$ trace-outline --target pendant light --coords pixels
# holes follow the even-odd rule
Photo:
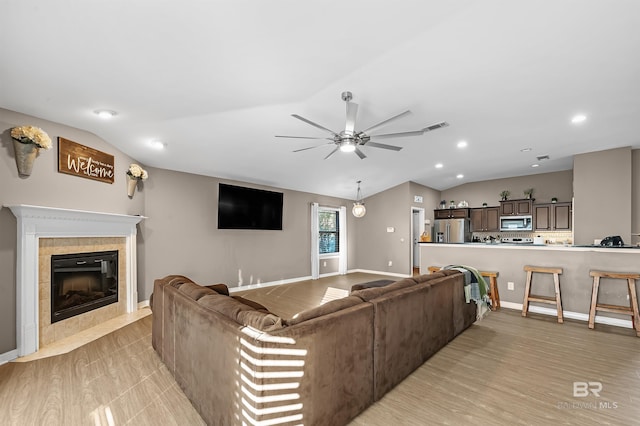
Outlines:
[[[353,203],[352,213],[356,218],[360,218],[364,216],[366,213],[366,209],[361,197],[361,192],[360,185],[361,181],[357,181],[358,186],[357,191],[356,202]]]

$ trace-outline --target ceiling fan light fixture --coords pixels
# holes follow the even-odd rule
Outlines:
[[[356,148],[356,146],[353,140],[343,140],[340,145],[340,151],[349,153],[350,152],[354,152]]]
[[[361,193],[360,186],[361,181],[356,182],[358,185],[356,198],[356,202],[353,203],[352,214],[355,216],[353,217],[360,218],[366,215],[366,209],[363,201],[361,197]]]

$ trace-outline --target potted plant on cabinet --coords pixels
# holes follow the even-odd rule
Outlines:
[[[500,196],[502,201],[506,201],[508,198],[510,194],[510,191],[506,190],[504,190],[499,194]]]

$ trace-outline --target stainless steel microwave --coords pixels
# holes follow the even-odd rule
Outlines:
[[[532,215],[526,215],[524,216],[504,216],[500,217],[500,231],[533,231]]]

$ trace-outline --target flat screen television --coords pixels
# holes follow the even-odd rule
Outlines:
[[[272,230],[282,230],[283,204],[283,193],[236,186],[220,183],[218,199],[218,229],[249,229]]]

